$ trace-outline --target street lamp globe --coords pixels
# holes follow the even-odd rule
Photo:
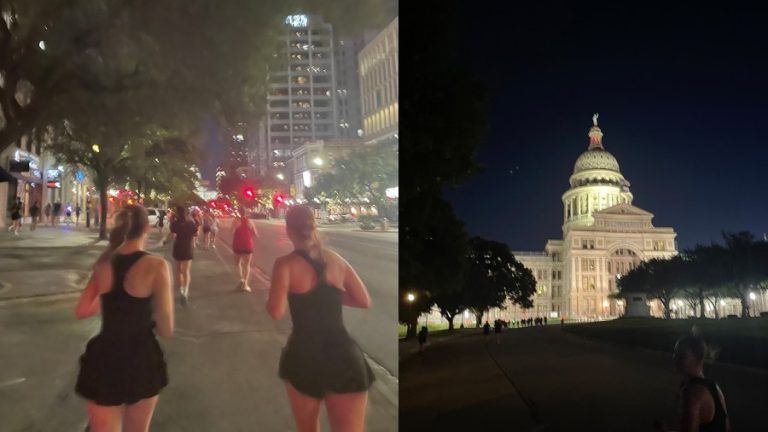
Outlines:
[[[284,175],[281,173],[277,174],[276,177],[280,180],[284,180]]]
[[[316,165],[321,166],[323,165],[323,161],[322,158],[318,157],[317,157],[313,159],[313,161]]]
[[[407,300],[412,303],[415,299],[415,295],[411,293],[408,293],[407,296]]]
[[[751,300],[755,300],[756,298],[756,296],[754,292],[750,292],[749,295],[749,296]]]

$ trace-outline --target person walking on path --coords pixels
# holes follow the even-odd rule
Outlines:
[[[9,225],[8,231],[13,231],[14,235],[18,235],[21,227],[21,221],[23,208],[21,199],[18,196],[11,208],[11,215],[12,223],[10,227]]]
[[[358,275],[348,262],[336,253],[325,248],[320,240],[312,210],[304,205],[290,208],[286,216],[286,231],[295,249],[292,253],[277,259],[274,265],[270,290],[266,308],[272,319],[280,320],[289,307],[294,327],[280,358],[278,377],[284,380],[293,411],[298,431],[319,431],[319,414],[322,403],[325,403],[332,431],[360,432],[364,430],[368,390],[376,379],[361,350],[343,326],[342,305],[369,309],[371,302],[366,287]]]
[[[72,219],[72,208],[71,203],[68,202],[65,208],[65,217],[64,221],[67,225],[68,226],[73,222]]]
[[[84,353],[80,358],[80,367],[75,389],[77,394],[85,398],[91,431],[148,431],[151,420],[160,392],[168,383],[166,363],[155,334],[165,338],[171,337],[174,329],[174,315],[169,265],[162,257],[149,254],[144,250],[149,229],[148,214],[142,206],[129,206],[115,218],[116,223],[110,234],[109,246],[96,262],[90,279],[76,307],[76,317],[81,320],[101,313],[102,318],[101,331],[88,342]]]
[[[489,335],[490,333],[490,325],[487,320],[483,326],[483,330],[484,334]]]
[[[52,225],[52,220],[51,216],[52,210],[52,206],[50,202],[45,206],[44,211],[44,213],[46,218],[45,223],[51,225]]]
[[[494,326],[494,330],[497,344],[500,344],[500,336],[502,329],[502,327],[501,320],[496,319]]]
[[[31,223],[31,231],[35,231],[37,225],[39,220],[40,214],[40,207],[38,201],[35,201],[33,205],[30,209]]]
[[[77,204],[75,208],[75,216],[76,214],[75,225],[78,226],[79,226],[79,220],[81,212],[81,208],[79,204]]]
[[[173,222],[171,223],[169,237],[174,237],[173,252],[173,257],[176,262],[176,274],[180,292],[182,305],[186,306],[188,303],[189,288],[191,280],[191,268],[193,257],[193,243],[197,235],[198,227],[194,221],[187,216],[186,208],[178,205]]]
[[[232,241],[235,263],[240,279],[238,288],[247,292],[251,292],[248,282],[250,270],[250,265],[252,254],[254,250],[255,240],[258,236],[257,230],[246,216],[242,214],[235,223],[237,224],[233,232],[233,241]]]
[[[164,220],[166,216],[166,211],[162,209],[158,209],[158,217],[156,225],[158,228],[160,234],[162,235],[162,234],[164,227]]]
[[[418,334],[419,350],[419,352],[423,352],[424,346],[426,344],[428,336],[428,330],[426,326],[422,326],[422,327]]]

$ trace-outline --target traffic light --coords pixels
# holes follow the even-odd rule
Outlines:
[[[285,197],[280,191],[273,196],[273,207],[277,207],[284,204],[285,200]]]
[[[252,200],[255,198],[255,193],[253,187],[249,186],[245,186],[243,190],[243,195],[245,199]]]
[[[208,203],[209,207],[215,209],[217,206],[215,201],[213,200],[212,200],[208,201]]]

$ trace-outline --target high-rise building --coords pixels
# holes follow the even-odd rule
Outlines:
[[[285,23],[286,29],[280,45],[273,54],[273,58],[268,70],[267,121],[267,149],[269,168],[274,171],[285,170],[285,163],[291,156],[294,149],[307,142],[337,137],[338,131],[337,107],[334,53],[334,38],[332,25],[315,16],[303,15],[291,15],[286,18]]]
[[[227,166],[228,172],[233,172],[241,168],[247,168],[249,165],[248,149],[246,141],[246,132],[243,127],[237,127],[229,130],[230,134],[224,138],[229,141],[227,159]]]
[[[358,54],[365,45],[365,39],[363,35],[352,37],[339,37],[335,44],[335,62],[337,109],[337,137],[342,139],[357,138],[362,134],[362,118],[359,75]]]
[[[366,142],[397,141],[398,137],[398,87],[399,83],[398,76],[399,71],[398,54],[398,33],[399,23],[397,17],[362,49],[358,55],[364,137]]]

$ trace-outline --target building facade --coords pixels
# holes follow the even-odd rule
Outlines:
[[[563,212],[563,239],[549,240],[542,252],[513,252],[516,258],[532,271],[537,283],[533,309],[525,310],[510,304],[506,314],[512,319],[534,316],[565,317],[580,319],[597,319],[620,316],[624,311],[623,301],[610,298],[617,290],[617,280],[642,261],[657,258],[669,258],[677,254],[676,233],[672,228],[653,226],[653,214],[634,205],[629,183],[621,173],[618,162],[604,147],[602,141],[603,135],[595,116],[589,134],[589,147],[577,159],[569,182],[571,186],[562,194]],[[652,305],[652,313],[658,313],[658,305]]]
[[[282,38],[280,48],[275,52],[268,73],[267,118],[267,151],[270,171],[284,170],[285,164],[292,156],[292,151],[304,143],[321,139],[331,139],[337,136],[337,99],[334,56],[334,37],[332,25],[315,16],[303,15],[293,15],[286,18],[286,33]]]
[[[398,31],[399,27],[399,21],[397,17],[362,49],[358,56],[360,79],[360,90],[364,137],[366,142],[376,142],[384,140],[398,140],[398,125],[399,107],[398,103],[399,89]]]

